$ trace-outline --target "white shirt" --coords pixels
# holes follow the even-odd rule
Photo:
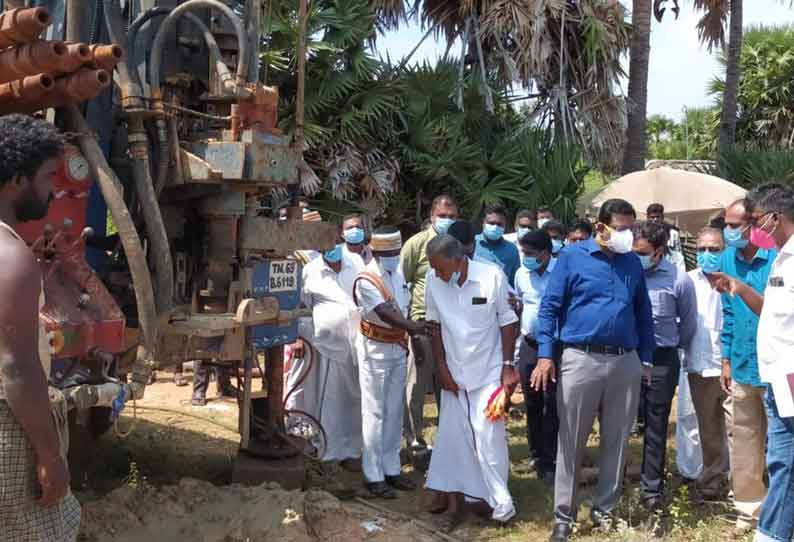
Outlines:
[[[769,383],[777,376],[794,373],[794,238],[791,238],[779,252],[772,266],[764,296],[764,303],[758,326],[757,341],[757,350],[759,370],[761,381]]]
[[[410,298],[410,294],[400,266],[394,273],[384,271],[374,258],[365,270],[381,277],[387,289],[394,298],[393,304],[403,316],[407,317]],[[363,279],[356,283],[356,295],[363,319],[382,327],[388,328],[392,327],[381,319],[374,310],[378,306],[386,302],[378,289],[369,280]],[[405,349],[399,345],[370,340],[362,336],[358,345],[360,358],[376,359],[380,360],[405,357],[406,353]]]
[[[316,258],[303,268],[303,289],[300,297],[306,307],[311,308],[314,330],[313,345],[322,355],[339,360],[345,360],[351,355],[359,321],[358,310],[353,302],[352,295],[353,283],[360,269],[349,260],[343,257],[341,270],[338,274],[328,266],[323,258]]]
[[[469,260],[467,280],[461,287],[456,283],[445,283],[432,272],[427,274],[426,295],[427,320],[440,322],[447,365],[453,379],[459,386],[468,391],[475,390],[500,379],[503,357],[500,328],[516,322],[518,318],[508,303],[508,289],[505,274],[492,266]]]
[[[723,325],[723,317],[721,296],[711,285],[702,271],[698,268],[688,273],[694,285],[697,302],[697,330],[690,344],[684,353],[683,365],[688,373],[698,374],[703,377],[718,377],[721,373],[721,342],[720,335]]]

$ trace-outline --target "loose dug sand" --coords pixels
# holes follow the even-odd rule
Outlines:
[[[82,540],[93,542],[151,542],[162,541],[243,542],[275,541],[284,542],[312,542],[316,541],[347,542],[365,541],[392,542],[407,540],[414,542],[429,542],[437,539],[410,522],[387,517],[362,505],[352,504],[343,505],[338,499],[323,491],[286,491],[273,483],[251,488],[237,485],[218,487],[207,482],[186,478],[177,485],[158,488],[124,486],[95,501],[86,504],[83,509]]]

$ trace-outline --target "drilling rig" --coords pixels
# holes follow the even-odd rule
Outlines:
[[[63,390],[77,424],[104,432],[129,402],[142,398],[152,370],[194,360],[236,370],[240,384],[240,454],[235,472],[240,481],[257,481],[300,470],[299,453],[317,451],[311,440],[323,431],[316,421],[303,416],[301,431],[290,433],[283,408],[283,347],[297,339],[297,319],[305,315],[300,307],[301,265],[292,255],[297,250],[327,250],[335,244],[338,230],[331,224],[304,221],[296,202],[303,178],[314,175],[303,160],[303,102],[305,62],[306,0],[299,0],[298,74],[294,133],[286,136],[278,127],[279,89],[261,84],[259,54],[263,13],[262,0],[36,0],[26,3],[6,0],[0,15],[0,115],[13,112],[42,115],[60,127],[70,140],[56,184],[55,200],[46,219],[26,225],[21,233],[38,257],[43,271],[46,303],[40,315],[47,329],[53,361],[50,382]],[[273,204],[276,199],[291,201],[286,220],[279,220]],[[265,391],[252,391],[253,374],[262,374]]]

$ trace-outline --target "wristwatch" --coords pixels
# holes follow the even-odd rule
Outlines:
[[[514,360],[504,360],[503,362],[503,366],[514,368],[516,367],[516,364]]]

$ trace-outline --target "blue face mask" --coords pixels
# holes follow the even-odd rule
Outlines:
[[[649,270],[655,266],[655,263],[653,259],[653,255],[647,255],[637,254],[640,260],[643,270]]]
[[[342,257],[342,244],[338,244],[332,249],[325,252],[323,256],[326,261],[330,263],[337,263],[341,261]]]
[[[505,229],[501,226],[493,224],[485,224],[483,228],[483,234],[485,238],[491,241],[497,241],[502,238]]]
[[[522,239],[524,235],[525,235],[531,231],[531,229],[526,227],[519,227],[517,230],[517,240],[518,240]]]
[[[400,264],[400,256],[390,256],[388,257],[382,256],[378,258],[380,264],[384,271],[392,273],[396,272]]]
[[[697,254],[697,263],[699,268],[705,273],[713,273],[721,271],[721,264],[722,252],[716,253],[705,251],[699,251]]]
[[[542,262],[536,257],[522,256],[522,265],[527,269],[532,272],[533,271],[537,271],[542,266]]]
[[[442,235],[446,234],[449,228],[455,221],[455,219],[447,218],[437,218],[435,221],[433,226],[438,235]]]
[[[357,227],[353,227],[348,229],[343,232],[343,237],[347,243],[355,245],[360,244],[364,241],[365,237],[364,229]]]
[[[749,243],[749,240],[743,238],[743,234],[744,232],[740,229],[736,229],[726,226],[724,229],[724,235],[725,241],[728,246],[733,247],[738,249],[742,249],[746,248]]]
[[[553,239],[551,240],[552,244],[552,254],[558,254],[563,247],[564,245],[562,240],[557,239]]]

